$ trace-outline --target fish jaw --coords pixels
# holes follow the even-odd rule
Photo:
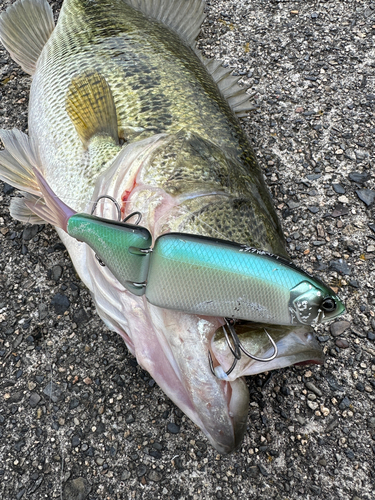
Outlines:
[[[273,354],[274,350],[266,335],[265,330],[271,335],[277,347],[277,356],[266,363],[252,359],[244,355],[242,355],[235,368],[227,378],[234,381],[237,377],[252,376],[267,371],[284,368],[292,365],[305,364],[323,364],[324,360],[324,355],[311,327],[303,325],[294,327],[287,327],[271,325],[258,325],[247,332],[238,336],[241,343],[250,353],[257,357],[268,358]],[[220,366],[223,371],[228,371],[233,362],[233,356],[224,337],[219,338],[216,334],[211,341],[210,350],[216,366]]]

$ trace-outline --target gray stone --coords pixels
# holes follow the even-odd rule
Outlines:
[[[79,477],[66,483],[64,487],[63,494],[63,500],[85,500],[88,496],[91,490],[91,486],[85,478]]]
[[[330,261],[329,265],[330,269],[334,270],[344,275],[349,275],[351,274],[351,270],[348,265],[346,261],[342,259],[341,259],[334,261]]]
[[[161,473],[155,470],[151,470],[148,475],[148,479],[154,482],[159,482],[162,478],[163,477]]]
[[[356,190],[356,193],[359,199],[365,203],[368,206],[372,205],[375,199],[375,191],[368,189],[363,189],[359,190]]]
[[[31,394],[29,401],[29,405],[33,408],[35,408],[38,404],[40,402],[41,398],[38,394],[34,392],[34,393]]]
[[[346,321],[338,321],[336,322],[331,324],[330,327],[330,333],[335,337],[339,336],[350,327],[350,322]]]
[[[167,429],[169,433],[175,434],[179,433],[180,429],[180,428],[177,424],[170,422],[167,425]]]
[[[63,268],[60,266],[58,265],[54,265],[51,271],[51,279],[54,281],[58,281],[61,277],[63,273]]]
[[[56,314],[60,315],[64,313],[70,306],[70,302],[68,298],[63,294],[58,293],[51,299],[51,304],[54,308]]]
[[[38,232],[38,225],[27,225],[23,231],[23,235],[22,236],[23,240],[28,241],[32,239]]]
[[[305,385],[308,389],[316,394],[316,395],[321,396],[323,395],[322,391],[318,388],[311,382],[306,382]]]
[[[369,174],[365,172],[361,173],[362,172],[352,172],[349,174],[349,178],[350,180],[359,184],[364,184],[369,178]]]
[[[43,393],[47,395],[54,402],[56,402],[62,397],[63,393],[66,389],[66,384],[63,384],[59,385],[55,383],[51,380],[46,386],[43,391]]]
[[[345,194],[345,189],[342,185],[338,183],[334,183],[332,186],[334,190],[337,194]]]
[[[48,307],[45,303],[41,303],[38,305],[39,319],[41,320],[45,319],[48,315]]]

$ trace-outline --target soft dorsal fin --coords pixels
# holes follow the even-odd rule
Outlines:
[[[20,65],[25,72],[31,75],[35,72],[37,61],[42,51],[54,28],[54,22],[52,9],[46,0],[18,0],[15,4],[11,5],[0,17],[0,40],[9,52],[13,60]]]
[[[222,62],[215,59],[208,59],[203,56],[200,51],[196,50],[198,56],[218,86],[219,89],[222,94],[227,100],[234,113],[239,117],[247,116],[246,113],[257,108],[250,101],[250,97],[246,92],[248,87],[237,85],[241,77],[231,76],[231,68],[225,68],[222,66]]]
[[[205,17],[204,10],[205,4],[205,0],[171,0],[167,1],[163,0],[125,0],[127,4],[140,11],[146,15],[155,19],[161,22],[173,30],[186,42],[193,47],[196,38],[200,31],[201,25]]]
[[[66,98],[66,110],[75,127],[78,134],[84,146],[87,148],[90,141],[94,136],[106,136],[112,139],[117,146],[119,142],[116,110],[111,90],[106,80],[102,75],[95,71],[87,71],[72,79]]]

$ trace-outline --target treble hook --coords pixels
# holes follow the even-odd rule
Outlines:
[[[136,215],[138,216],[138,217],[134,224],[137,225],[141,222],[142,216],[141,212],[137,211],[134,212],[130,214],[121,221],[124,223],[128,221],[128,220]]]
[[[118,218],[118,222],[126,222],[131,218],[136,215],[138,216],[136,222],[135,220],[135,225],[139,224],[142,218],[142,216],[141,212],[137,211],[134,212],[130,214],[122,220],[121,219],[121,208],[119,204],[116,199],[109,195],[100,195],[94,203],[91,212],[92,216],[95,211],[99,201],[102,199],[107,199],[111,200],[114,204],[117,210]],[[95,254],[95,257],[100,265],[100,266],[105,267],[105,265],[103,261],[99,258],[97,254]]]
[[[266,329],[264,327],[264,330],[274,350],[273,354],[267,358],[261,358],[251,354],[242,344],[234,328],[233,324],[231,320],[225,317],[226,326],[228,327],[229,335],[224,325],[222,327],[225,337],[227,343],[230,350],[234,357],[234,361],[228,371],[224,372],[227,377],[234,369],[238,361],[241,357],[241,351],[247,356],[252,359],[256,361],[263,362],[267,362],[271,361],[276,358],[278,353],[278,349],[276,344]],[[208,351],[209,364],[211,372],[217,377],[218,375],[215,371],[213,364],[212,356],[210,351]]]
[[[101,199],[110,199],[115,205],[117,210],[118,216],[118,221],[121,221],[121,209],[119,204],[116,199],[109,195],[100,195],[94,203],[92,209],[91,214],[92,216],[95,211],[98,203]]]

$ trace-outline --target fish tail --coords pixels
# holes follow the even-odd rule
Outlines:
[[[0,39],[2,43],[8,51],[15,62],[20,65],[25,72],[31,75],[35,73],[38,59],[54,28],[54,21],[52,9],[46,0],[19,0],[9,7],[0,17]]]
[[[11,201],[10,210],[12,217],[23,222],[36,223],[48,222],[65,230],[68,218],[75,213],[61,201],[53,192],[45,180],[38,166],[37,156],[33,147],[27,135],[14,128],[13,130],[0,130],[0,137],[6,149],[0,152],[0,179],[18,189],[22,190],[25,197],[19,198],[15,198]]]

